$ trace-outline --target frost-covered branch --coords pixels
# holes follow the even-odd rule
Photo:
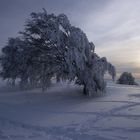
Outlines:
[[[58,81],[61,79],[66,80],[73,80],[77,79],[77,83],[84,85],[84,93],[90,96],[99,93],[105,92],[106,84],[104,80],[104,75],[107,70],[114,80],[116,74],[115,67],[111,64],[107,62],[106,58],[100,58],[95,52],[95,47],[93,43],[88,41],[86,34],[79,28],[72,26],[66,15],[62,14],[57,16],[53,14],[49,14],[45,11],[38,13],[32,13],[31,18],[26,21],[25,28],[22,32],[20,32],[21,37],[17,39],[17,38],[10,39],[7,45],[3,49],[2,64],[2,77],[6,79],[9,78],[13,79],[20,78],[22,86],[29,82],[33,86],[42,85],[43,90],[50,84],[51,78],[56,76]],[[10,41],[13,40],[13,42]]]

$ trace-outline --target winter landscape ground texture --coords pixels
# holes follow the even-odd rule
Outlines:
[[[89,98],[90,97],[85,98],[85,97],[82,93],[82,88],[78,86],[65,84],[58,84],[49,89],[45,93],[41,93],[39,89],[28,91],[12,91],[8,92],[8,88],[5,88],[1,86],[0,91],[0,140],[61,140],[126,140],[139,140],[140,136],[140,87],[134,86],[127,86],[117,85],[111,82],[108,82],[107,93],[101,97]]]

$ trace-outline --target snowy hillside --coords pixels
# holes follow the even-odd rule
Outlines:
[[[126,86],[116,85],[113,83],[109,82],[107,88],[107,92],[105,96],[101,97],[91,98],[85,97],[82,93],[82,88],[74,85],[70,85],[64,84],[54,85],[54,87],[49,89],[46,93],[41,93],[39,89],[28,91],[17,92],[13,91],[9,92],[8,88],[2,88],[1,86],[0,93],[0,140],[94,140],[139,140],[140,136],[140,87],[132,86]]]

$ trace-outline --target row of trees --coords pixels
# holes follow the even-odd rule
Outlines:
[[[57,16],[53,14],[48,14],[44,8],[43,12],[35,13],[31,13],[31,18],[26,21],[25,25],[25,29],[21,32],[19,37],[15,38],[10,38],[6,46],[2,48],[2,54],[0,58],[1,65],[2,69],[0,74],[3,79],[7,79],[9,81],[14,85],[17,78],[20,80],[20,87],[25,88],[29,85],[33,87],[41,86],[43,90],[48,86],[51,82],[52,77],[56,77],[57,81],[64,80],[68,80],[73,81],[84,86],[84,94],[90,95],[105,91],[106,84],[104,80],[104,75],[107,70],[114,80],[116,74],[115,67],[111,64],[107,62],[106,58],[100,58],[95,52],[95,47],[93,43],[89,42],[84,32],[80,29],[71,25],[66,15],[62,14]]]

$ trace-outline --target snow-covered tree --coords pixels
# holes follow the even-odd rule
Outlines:
[[[120,76],[120,77],[117,81],[118,84],[133,85],[138,85],[135,81],[135,79],[131,73],[127,72],[123,72]]]
[[[34,85],[35,82],[41,83],[43,90],[49,85],[52,77],[56,77],[59,82],[60,79],[65,80],[76,80],[76,83],[82,84],[84,87],[84,93],[90,96],[105,91],[106,84],[104,80],[104,75],[107,70],[114,80],[116,73],[114,66],[107,62],[106,58],[100,58],[95,52],[95,47],[93,43],[88,41],[86,34],[80,29],[71,25],[66,15],[62,14],[57,16],[53,14],[48,14],[45,9],[43,12],[37,13],[31,13],[31,18],[27,20],[25,26],[25,30],[21,32],[22,39],[26,45],[22,54],[22,59],[24,59],[21,66],[25,68],[22,77],[20,77],[21,81],[28,81]]]
[[[21,60],[20,61],[21,57],[21,51],[23,44],[23,42],[18,38],[9,38],[7,45],[3,48],[2,49],[1,63],[2,69],[1,73],[0,73],[3,78],[4,79],[8,79],[8,81],[12,83],[13,86],[15,84],[15,80],[19,75],[19,64]]]

